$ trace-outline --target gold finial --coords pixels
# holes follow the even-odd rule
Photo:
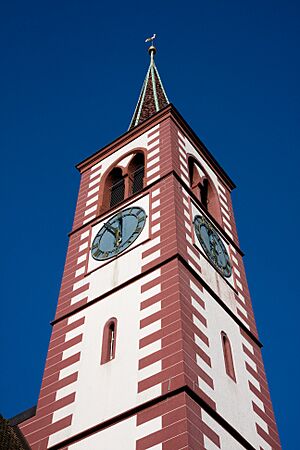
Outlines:
[[[156,49],[154,45],[153,44],[154,39],[156,38],[156,34],[153,34],[153,35],[145,40],[146,44],[147,42],[151,42],[151,46],[148,49],[148,51],[151,57],[151,60],[153,60],[153,58],[156,53]]]

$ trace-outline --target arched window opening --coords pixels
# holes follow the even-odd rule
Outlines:
[[[104,183],[101,188],[102,196],[102,203],[100,207],[100,213],[107,211],[109,208],[113,207],[119,203],[124,199],[125,193],[125,185],[123,173],[121,168],[115,166],[108,174],[105,179]]]
[[[195,162],[193,158],[189,158],[189,169],[190,185],[192,190],[197,197],[201,202],[203,206],[207,209],[208,201],[208,193],[209,183],[207,178],[204,178],[204,174],[199,167]]]
[[[121,202],[124,198],[125,188],[124,179],[122,174],[122,170],[119,168],[115,168],[111,171],[110,176],[110,207],[112,207],[116,205]]]
[[[188,160],[189,176],[191,189],[194,190],[195,186],[199,183],[200,179],[198,171],[197,172],[196,167],[194,159],[190,157]]]
[[[144,186],[144,154],[142,153],[137,153],[133,158],[130,163],[128,167],[128,172],[130,183],[130,194],[134,194],[142,190]]]
[[[110,361],[115,358],[116,346],[116,337],[117,321],[115,318],[111,319],[105,324],[103,334],[102,347],[101,364],[104,364]]]
[[[99,208],[99,213],[103,213],[117,205],[132,195],[141,191],[144,188],[145,162],[144,154],[141,150],[136,153],[134,151],[132,155],[127,155],[123,160],[119,161],[119,166],[112,168],[104,178],[100,188],[100,198],[102,198],[102,202]],[[131,156],[131,160],[126,168],[124,164],[126,158],[128,160]]]
[[[236,382],[235,370],[234,369],[233,360],[230,342],[228,337],[226,333],[222,331],[221,335],[223,351],[225,365],[225,369],[228,376],[229,376]]]
[[[193,157],[190,157],[188,162],[189,168],[190,187],[195,195],[201,203],[204,209],[208,211],[217,221],[221,222],[221,215],[219,203],[218,196],[214,187],[211,181],[200,166]]]

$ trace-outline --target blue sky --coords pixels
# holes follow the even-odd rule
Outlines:
[[[239,187],[232,193],[241,247],[245,253],[245,262],[260,338],[264,345],[263,354],[283,448],[298,449],[297,415],[298,409],[296,397],[299,393],[298,333],[299,225],[299,91],[299,3],[295,1],[262,0],[244,1],[159,1],[145,2],[47,1],[43,2],[14,0],[2,4],[0,18],[1,72],[0,146],[2,159],[1,189],[2,215],[1,225],[2,247],[1,270],[2,280],[1,337],[1,413],[8,418],[36,403],[50,334],[50,321],[54,316],[68,240],[67,234],[71,228],[79,180],[74,165],[125,132],[129,124],[148,65],[148,57],[143,39],[154,32],[158,34],[156,63],[169,98]]]

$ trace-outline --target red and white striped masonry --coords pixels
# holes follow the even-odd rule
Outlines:
[[[187,156],[185,139],[181,132],[178,129],[178,147],[180,167],[180,175],[183,181],[184,181],[188,186],[190,182],[189,179],[189,173]]]
[[[280,449],[277,431],[263,366],[241,252],[239,247],[230,195],[228,179],[209,158],[178,114],[170,106],[154,118],[133,130],[82,164],[82,175],[73,228],[71,234],[62,283],[36,416],[21,424],[21,428],[33,449],[58,448],[65,438],[72,437],[71,427],[75,427],[74,404],[81,380],[79,374],[86,350],[84,338],[90,312],[88,300],[97,300],[90,295],[91,288],[87,271],[92,228],[99,220],[99,197],[102,176],[113,163],[137,148],[143,148],[146,154],[145,177],[147,190],[135,198],[138,203],[142,196],[149,196],[149,239],[140,245],[141,264],[131,286],[137,286],[138,297],[134,299],[140,307],[137,330],[138,348],[135,360],[137,371],[135,406],[138,410],[121,420],[111,418],[114,422],[100,430],[92,431],[84,439],[76,436],[68,447],[61,445],[63,449],[77,450],[90,447],[97,448],[95,435],[102,433],[108,435],[116,430],[117,435],[124,424],[131,430],[132,448],[157,450],[180,449],[243,449],[243,427],[223,406],[227,393],[220,392],[220,377],[227,377],[219,368],[221,347],[219,318],[229,335],[234,337],[233,347],[238,383],[244,379],[249,403],[249,420],[256,426],[258,448],[263,450]],[[202,257],[194,242],[192,207],[196,202],[189,189],[188,156],[187,149],[192,149],[194,155],[213,175],[221,212],[218,223],[229,246],[233,270],[233,286],[227,285],[231,304],[217,300],[218,292],[212,293],[204,287],[206,265],[200,261]],[[228,389],[236,393],[236,386],[231,379]],[[122,295],[122,286],[118,292],[112,295]],[[102,296],[101,302],[109,301]]]
[[[140,427],[147,426],[147,430],[148,434],[136,441],[136,450],[143,450],[148,449],[155,450],[166,450],[183,449],[181,450],[220,448],[220,438],[210,425],[205,422],[205,413],[186,393],[181,393],[150,408],[137,414],[137,425]],[[154,431],[149,433],[149,423]],[[211,443],[216,447],[211,447],[209,443]]]
[[[160,178],[160,125],[158,125],[152,129],[151,132],[147,133],[147,151],[146,172],[146,184],[148,185],[154,182]]]
[[[88,170],[83,172],[81,180],[80,187],[76,209],[74,222],[73,225],[73,229],[76,229],[81,226],[87,223],[96,217],[99,201],[99,193],[100,183],[102,171],[102,167],[101,162],[97,163]]]
[[[75,401],[76,391],[76,383],[78,375],[77,365],[80,358],[80,353],[79,348],[83,336],[80,332],[80,328],[84,323],[84,316],[75,320],[70,319],[65,319],[54,325],[49,348],[40,395],[38,403],[36,416],[22,423],[20,427],[33,450],[42,450],[48,448],[49,438],[51,439],[51,435],[66,429],[71,425],[72,419],[72,414],[65,414],[65,409]],[[62,417],[60,417],[60,410],[64,410]]]
[[[141,291],[141,320],[140,325],[141,329],[139,371],[139,393],[151,388],[158,395],[171,391],[178,387],[182,381],[182,375],[189,376],[191,388],[197,387],[199,393],[201,390],[199,380],[205,384],[209,392],[213,387],[213,381],[207,372],[210,367],[210,359],[205,349],[209,349],[209,342],[205,332],[206,326],[204,303],[198,296],[200,289],[193,283],[189,286],[187,272],[176,259],[145,276],[146,284],[142,284]],[[214,403],[203,390],[203,395],[213,408]]]
[[[261,439],[261,448],[264,450],[279,450],[281,447],[278,441],[278,434],[270,397],[260,349],[241,328],[242,344],[243,350],[245,357],[245,366],[248,373],[248,378],[249,388],[252,394],[253,398],[252,404],[253,410],[256,416],[256,424],[257,432]]]
[[[37,409],[36,416],[21,424],[21,428],[33,450],[37,449],[42,450],[48,446],[49,436],[67,428],[71,425],[72,414],[64,414],[60,418],[60,411],[74,402],[76,393],[76,382],[78,374],[76,365],[80,359],[80,345],[83,336],[79,328],[84,322],[84,316],[76,319],[73,315],[54,324],[52,332]],[[87,257],[89,249],[89,241],[90,229],[83,233],[79,231],[71,236],[66,261],[56,314],[56,319],[60,318],[86,303],[89,284],[84,278],[87,267]]]

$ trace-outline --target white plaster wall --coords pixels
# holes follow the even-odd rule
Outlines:
[[[243,450],[245,447],[238,443],[231,435],[203,410],[202,409],[201,415],[203,420],[212,430],[216,432],[220,439],[220,448],[226,450]],[[215,450],[219,449],[219,447],[214,444],[207,436],[204,436],[204,444],[206,450]]]
[[[201,297],[204,300],[207,320],[207,329],[206,333],[210,343],[209,352],[212,364],[211,375],[214,381],[214,385],[213,398],[217,405],[217,411],[248,440],[250,441],[255,448],[259,448],[261,441],[256,431],[255,422],[259,423],[266,430],[266,425],[254,412],[252,408],[252,400],[254,400],[254,395],[250,390],[248,384],[249,374],[246,369],[245,364],[245,356],[242,347],[243,340],[238,325],[210,295],[207,291],[203,290]],[[221,331],[225,331],[231,343],[232,352],[236,377],[236,383],[226,374],[225,369],[223,352],[221,338]],[[224,446],[225,449],[232,448]]]
[[[137,404],[138,353],[139,337],[140,291],[140,281],[130,285],[122,290],[87,308],[85,312],[85,322],[83,326],[83,339],[81,347],[81,358],[78,367],[79,372],[76,387],[76,399],[73,405],[73,418],[69,435],[77,433],[129,409]],[[116,317],[118,321],[116,343],[116,354],[114,359],[105,364],[100,365],[103,327],[111,317]]]
[[[63,358],[64,359],[80,351],[80,360],[60,371],[60,379],[78,371],[78,380],[58,390],[56,400],[63,398],[76,391],[76,397],[74,402],[55,411],[53,417],[53,422],[60,420],[71,414],[73,418],[70,426],[51,435],[49,441],[51,446],[79,432],[129,409],[161,394],[161,382],[143,391],[138,394],[138,382],[161,371],[161,361],[150,365],[143,369],[138,371],[138,363],[141,358],[161,349],[161,339],[139,349],[139,343],[140,339],[161,328],[161,320],[140,329],[140,321],[161,309],[161,301],[141,310],[141,303],[161,291],[160,280],[154,288],[149,288],[141,294],[141,286],[161,276],[161,270],[157,269],[118,292],[110,295],[93,305],[75,314],[68,319],[69,324],[84,316],[85,321],[77,328],[67,333],[66,341],[80,334],[84,335],[82,342],[64,351]],[[105,364],[100,364],[101,357],[103,329],[105,324],[112,317],[116,317],[118,321],[115,359]],[[143,430],[148,427],[139,427],[138,440]]]
[[[69,446],[69,449],[74,450],[116,450],[120,449],[125,450],[135,450],[135,426],[136,418],[132,417],[94,434],[79,442]]]
[[[50,436],[49,445],[54,445],[71,436],[105,421],[144,402],[161,394],[160,384],[138,395],[138,382],[147,377],[161,371],[161,362],[149,366],[143,370],[138,370],[138,363],[142,353],[139,347],[139,341],[147,332],[146,327],[140,330],[140,320],[142,316],[140,309],[140,303],[145,297],[141,292],[141,285],[146,280],[138,280],[118,292],[111,295],[84,310],[85,316],[85,322],[80,327],[80,331],[83,335],[83,339],[77,351],[81,352],[80,361],[75,364],[78,375],[75,388],[72,384],[60,389],[58,399],[76,390],[76,397],[74,402],[54,412],[53,422],[72,414],[72,425]],[[107,321],[113,317],[117,317],[116,349],[115,358],[104,364],[100,364],[101,359],[103,328]],[[137,428],[135,435],[136,440],[161,428],[161,420],[156,420]],[[132,433],[132,425],[120,425],[120,436],[127,432],[131,437]],[[91,447],[74,447],[77,448],[92,448],[102,442],[102,437],[91,437]],[[125,448],[132,448],[132,438],[124,441]],[[104,444],[111,434],[104,430]],[[150,349],[143,350],[144,356],[153,350],[153,344]],[[158,330],[162,326],[159,322]],[[84,443],[90,441],[85,439]],[[111,446],[109,448],[120,448]]]
[[[145,437],[162,429],[162,417],[160,416],[152,419],[138,426],[136,424],[136,416],[133,416],[90,436],[83,440],[68,447],[73,450],[120,450],[118,449],[127,450],[134,450],[136,447],[136,441]],[[162,444],[159,444],[151,448],[151,450],[162,450]]]

